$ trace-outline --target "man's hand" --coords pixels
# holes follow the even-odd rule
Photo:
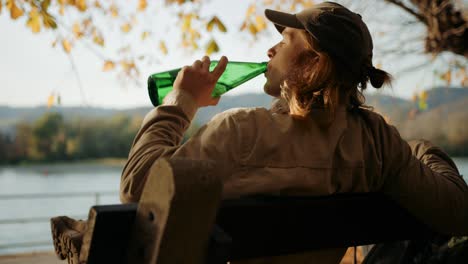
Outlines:
[[[200,107],[218,104],[220,97],[213,98],[211,95],[214,89],[216,83],[226,68],[228,60],[225,56],[222,57],[217,65],[212,72],[209,71],[210,61],[209,56],[204,56],[201,61],[199,60],[195,61],[192,66],[186,66],[181,69],[177,76],[173,86],[175,90],[183,90],[190,93],[195,100],[199,108]]]

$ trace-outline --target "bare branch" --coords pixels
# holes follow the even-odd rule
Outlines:
[[[425,24],[427,24],[427,22],[424,16],[414,10],[410,8],[400,1],[398,0],[384,0],[386,1],[393,4],[398,6],[414,16],[420,21]]]

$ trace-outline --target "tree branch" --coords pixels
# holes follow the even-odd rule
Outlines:
[[[398,6],[414,16],[420,21],[425,24],[427,24],[427,22],[424,16],[414,10],[410,8],[400,1],[398,0],[384,0],[386,1],[393,4]]]

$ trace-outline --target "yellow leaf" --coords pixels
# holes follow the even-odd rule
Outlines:
[[[256,12],[256,6],[253,4],[251,4],[248,8],[246,12],[246,17],[248,17],[252,15]]]
[[[101,34],[99,34],[95,29],[93,32],[93,42],[97,44],[98,45],[103,47],[104,45],[104,40]]]
[[[72,46],[70,42],[66,39],[63,39],[62,42],[62,46],[64,50],[66,53],[70,53]]]
[[[251,34],[256,35],[258,31],[257,32],[257,27],[252,23],[250,24],[249,24],[248,28]]]
[[[211,32],[214,26],[216,25],[218,29],[222,32],[226,32],[227,31],[225,26],[220,20],[217,16],[214,16],[207,24],[207,31],[210,32]]]
[[[451,83],[451,70],[449,70],[441,76],[441,79],[446,81],[448,85],[449,84]]]
[[[56,23],[55,18],[45,11],[41,11],[41,13],[40,13],[42,17],[43,23],[46,28],[53,28],[53,29],[57,28],[57,24]]]
[[[214,26],[215,21],[215,17],[214,17],[207,23],[206,28],[206,30],[209,32],[211,32]]]
[[[64,14],[64,7],[62,4],[59,9],[59,14],[63,16]]]
[[[194,42],[199,39],[201,38],[201,34],[196,30],[195,29],[191,29],[190,32],[190,41]]]
[[[247,21],[244,21],[241,26],[240,29],[240,31],[242,31],[246,29],[247,27]]]
[[[99,1],[96,0],[94,3],[94,6],[99,9],[103,8],[102,7]]]
[[[422,100],[427,100],[428,96],[428,92],[425,90],[421,92],[420,97]]]
[[[119,13],[118,9],[116,5],[112,5],[109,7],[110,13],[111,11],[111,16],[115,18],[118,17],[118,13]]]
[[[128,33],[131,29],[132,27],[130,23],[126,23],[121,26],[121,31],[125,33]]]
[[[24,13],[23,9],[20,8],[16,5],[15,0],[7,0],[7,4],[6,2],[7,7],[10,11],[10,15],[12,19],[16,19],[23,15]]]
[[[145,40],[150,34],[151,33],[147,31],[143,31],[145,32],[142,32],[141,37],[142,40]]]
[[[187,14],[189,15],[184,15],[183,20],[182,27],[182,31],[184,32],[189,31],[189,30],[191,27],[192,14]]]
[[[164,41],[160,41],[159,46],[159,48],[164,55],[167,55],[168,51],[167,47]]]
[[[293,12],[296,10],[296,3],[292,3],[290,6],[290,11]]]
[[[313,7],[312,6],[314,5],[314,1],[312,0],[303,0],[302,3],[303,8]]]
[[[0,3],[0,15],[1,13],[3,4],[1,0]]]
[[[82,32],[80,24],[77,22],[76,21],[73,25],[72,29],[74,36],[78,39],[82,37],[83,36],[83,32]]]
[[[47,106],[48,108],[52,107],[55,101],[55,96],[52,92],[51,96],[50,94],[47,101]]]
[[[213,38],[208,44],[206,49],[206,53],[207,55],[211,55],[211,54],[219,51],[219,47],[215,40]]]
[[[40,32],[40,19],[38,10],[34,7],[29,13],[29,17],[27,22],[27,26],[30,27],[33,33],[37,33]]]
[[[104,65],[103,66],[103,71],[109,71],[115,68],[115,63],[111,61],[105,61]]]
[[[47,12],[48,8],[50,5],[50,0],[43,0],[41,3],[41,11]]]
[[[87,31],[87,30],[92,24],[92,18],[90,17],[91,18],[87,18],[82,21],[83,29],[83,31]]]
[[[266,23],[263,17],[264,16],[257,15],[255,19],[256,23],[255,26],[257,30],[257,32],[259,32],[265,29],[266,29]]]
[[[78,10],[82,12],[86,11],[87,7],[86,0],[75,0],[75,5],[78,9]]]
[[[140,11],[144,11],[147,7],[147,1],[145,0],[139,0],[138,10]]]

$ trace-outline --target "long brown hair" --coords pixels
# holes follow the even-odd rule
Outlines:
[[[360,74],[351,73],[348,69],[344,69],[341,64],[335,63],[332,57],[327,53],[321,50],[311,35],[304,30],[301,34],[306,40],[308,44],[305,51],[301,52],[294,60],[294,65],[282,85],[281,94],[288,102],[291,115],[297,118],[304,118],[310,114],[314,107],[326,108],[332,118],[339,105],[345,105],[348,109],[367,108],[372,108],[365,105],[365,98],[362,91],[366,89],[368,80],[375,88],[379,88],[386,84],[391,84],[391,75],[384,71],[376,68],[363,66],[363,68],[359,70]]]

